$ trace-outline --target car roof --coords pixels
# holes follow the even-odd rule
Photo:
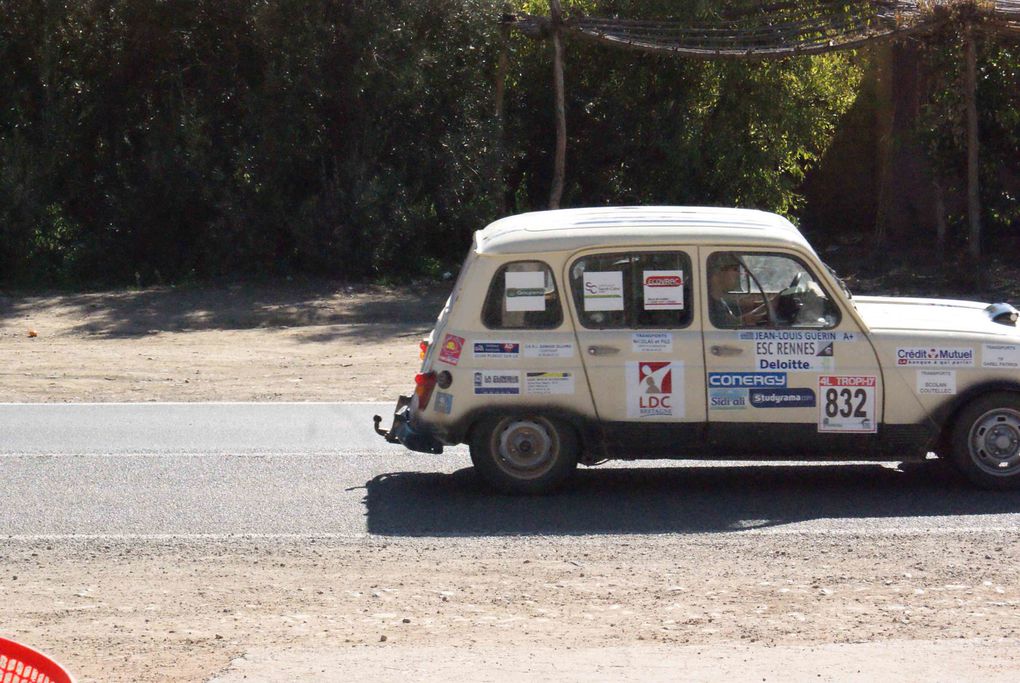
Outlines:
[[[515,254],[560,251],[573,251],[586,247],[652,245],[676,243],[757,246],[784,246],[797,245],[813,251],[800,232],[786,219],[775,214],[756,210],[712,207],[630,206],[554,210],[525,213],[497,220],[475,234],[475,250],[480,254]]]

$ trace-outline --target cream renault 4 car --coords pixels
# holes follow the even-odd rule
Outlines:
[[[780,216],[752,210],[672,207],[629,207],[536,212],[502,219],[478,232],[452,292],[427,342],[413,395],[399,398],[390,430],[375,429],[387,439],[419,452],[440,453],[444,446],[467,442],[476,471],[497,490],[533,494],[554,488],[577,468],[610,459],[686,458],[914,461],[934,452],[949,459],[976,484],[992,488],[1020,487],[1020,340],[1013,306],[949,300],[852,296],[794,226]]]

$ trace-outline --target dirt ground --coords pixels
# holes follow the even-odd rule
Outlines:
[[[432,284],[394,289],[321,283],[313,285],[234,285],[75,294],[0,294],[0,402],[262,401],[388,401],[411,389],[418,366],[418,341],[430,329],[453,285]]]
[[[1011,533],[987,533],[899,537],[735,534],[728,536],[672,535],[611,538],[365,539],[270,541],[19,541],[4,545],[1,601],[5,613],[18,614],[22,640],[46,644],[51,654],[73,663],[82,679],[104,681],[295,680],[435,680],[450,656],[474,667],[472,680],[526,679],[531,664],[538,678],[636,680],[636,672],[661,680],[677,680],[678,669],[658,670],[658,660],[642,658],[641,651],[668,653],[690,680],[750,679],[755,671],[779,673],[767,680],[1010,680],[1020,669],[1020,551]],[[824,647],[879,644],[869,657],[854,659],[852,649],[842,657]],[[502,656],[502,668],[493,669],[485,659]],[[721,661],[705,670],[708,653]],[[632,661],[619,661],[620,650],[632,653]]]

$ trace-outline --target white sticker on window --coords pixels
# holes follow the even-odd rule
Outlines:
[[[619,270],[609,272],[585,272],[583,279],[584,298],[583,298],[585,311],[619,311],[624,310],[623,281],[623,273]]]
[[[632,335],[632,352],[672,353],[673,349],[673,337],[672,333],[666,332],[639,332]]]
[[[643,284],[644,306],[645,310],[684,310],[684,283],[682,270],[649,270],[643,272]]]
[[[917,370],[917,393],[921,395],[954,395],[957,393],[956,384],[956,371],[952,370]]]
[[[545,273],[541,271],[535,272],[505,272],[505,303],[507,311],[545,311]]]

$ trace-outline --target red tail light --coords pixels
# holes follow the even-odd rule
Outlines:
[[[429,372],[427,373],[418,373],[415,377],[415,394],[418,399],[418,405],[419,409],[426,409],[436,384],[436,372]]]
[[[420,341],[419,348],[420,349],[419,360],[424,360],[428,349],[428,341],[424,339]]]

